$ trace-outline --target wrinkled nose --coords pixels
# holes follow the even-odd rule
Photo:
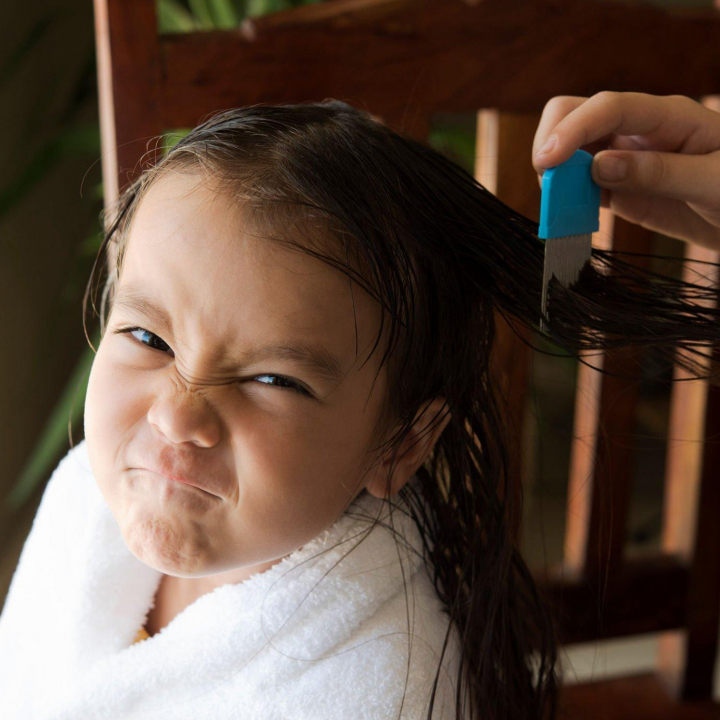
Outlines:
[[[215,411],[204,398],[186,392],[179,394],[158,398],[152,405],[148,413],[148,423],[174,443],[190,442],[201,447],[211,447],[219,443],[221,432],[220,421]]]

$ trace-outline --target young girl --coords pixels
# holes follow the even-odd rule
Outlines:
[[[340,101],[296,105],[246,107],[220,113],[193,130],[126,191],[113,211],[85,298],[105,265],[102,253],[115,246],[115,265],[102,293],[101,340],[91,372],[85,410],[85,438],[60,464],[48,484],[0,619],[0,714],[4,718],[499,718],[540,718],[554,715],[556,653],[550,619],[515,544],[520,488],[509,487],[502,407],[488,370],[497,312],[535,328],[539,324],[543,252],[535,224],[510,209],[449,160]],[[631,344],[658,345],[699,374],[697,343],[720,340],[719,312],[707,304],[711,290],[637,270],[612,253],[596,250],[578,285],[568,290],[552,282],[547,320],[550,338],[570,352]]]

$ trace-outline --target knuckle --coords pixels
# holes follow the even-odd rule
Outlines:
[[[654,99],[658,96],[653,95],[649,93],[634,91],[636,92],[626,92],[621,94],[627,97],[634,100],[643,100]]]
[[[692,98],[684,95],[675,94],[662,97],[662,99],[666,105],[677,113],[686,118],[696,118],[698,123],[705,109],[704,105]]]
[[[689,106],[693,106],[697,103],[689,97],[684,95],[677,94],[673,94],[664,97],[669,102],[680,105]]]
[[[586,97],[560,95],[550,98],[544,105],[533,143],[533,156],[550,134],[557,134],[557,129],[565,119],[569,115],[580,105],[586,101]]]
[[[569,96],[554,96],[545,104],[543,114],[551,114],[554,116],[564,116],[574,109],[576,98]]]
[[[565,96],[554,96],[546,102],[544,106],[544,110],[552,110],[556,108],[562,101]]]
[[[665,180],[667,169],[666,164],[661,153],[654,151],[647,151],[643,153],[643,162],[641,163],[639,173],[641,182],[647,186],[662,186]]]
[[[621,93],[614,91],[605,90],[599,92],[592,96],[592,98],[596,103],[600,103],[605,104],[615,103],[619,100]]]

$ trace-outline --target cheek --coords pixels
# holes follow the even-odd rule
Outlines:
[[[109,352],[101,345],[93,363],[88,383],[86,402],[86,417],[91,429],[102,432],[122,430],[123,420],[130,420],[140,412],[135,398],[140,398],[141,386],[136,373],[124,369],[118,364],[113,362]]]
[[[113,363],[107,348],[101,343],[91,369],[86,396],[84,416],[85,437],[92,466],[97,478],[107,477],[112,470],[113,460],[118,457],[118,450],[127,437],[127,431],[136,423],[142,412],[140,401],[140,387],[135,376]]]
[[[367,429],[364,415],[353,405],[294,411],[285,418],[256,412],[235,418],[233,433],[234,454],[245,502],[251,504],[261,522],[268,522],[272,516],[290,518],[305,514],[332,512],[344,506],[357,483],[359,466],[367,443]]]

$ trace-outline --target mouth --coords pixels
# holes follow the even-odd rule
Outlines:
[[[218,496],[208,491],[204,488],[181,477],[175,476],[171,476],[156,472],[148,468],[140,467],[142,468],[134,468],[152,474],[172,482],[194,488],[207,495],[214,498],[218,498]]]

